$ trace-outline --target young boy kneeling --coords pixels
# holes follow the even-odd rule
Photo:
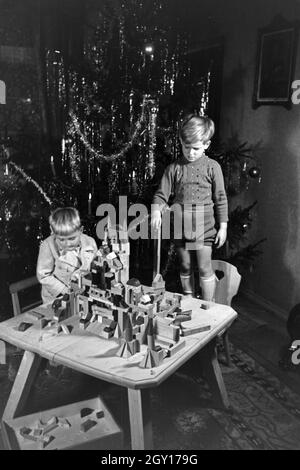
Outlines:
[[[50,302],[60,295],[68,293],[71,279],[76,277],[76,273],[89,270],[93,260],[97,251],[97,246],[94,239],[82,233],[82,227],[79,213],[75,208],[69,207],[57,208],[50,216],[49,221],[51,231],[51,235],[41,243],[39,253],[36,272],[38,280],[42,285],[42,299],[44,303]]]

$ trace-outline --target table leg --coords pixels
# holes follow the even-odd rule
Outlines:
[[[131,434],[131,446],[133,450],[142,450],[144,449],[151,450],[153,447],[152,428],[149,389],[140,390],[128,389],[128,395],[129,411]]]
[[[221,406],[227,409],[230,405],[222,374],[217,358],[216,347],[216,342],[217,341],[213,340],[205,346],[201,351],[201,358],[203,366],[203,371],[206,378],[210,387],[215,402],[217,406]]]
[[[1,426],[4,443],[6,447],[9,447],[9,439],[7,433],[6,421],[14,418],[18,413],[19,415],[25,404],[30,392],[34,380],[38,372],[42,358],[34,353],[27,351],[25,351],[17,374],[6,406],[3,414]]]

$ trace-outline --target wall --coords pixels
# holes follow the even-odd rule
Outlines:
[[[221,7],[212,14],[225,38],[223,97],[221,115],[221,134],[224,139],[236,131],[242,141],[246,140],[252,144],[259,143],[258,155],[262,171],[262,182],[253,182],[251,196],[258,201],[255,225],[252,235],[253,240],[267,237],[267,241],[262,246],[263,254],[256,264],[255,271],[247,278],[247,286],[257,294],[276,305],[287,313],[294,304],[300,301],[300,105],[294,105],[290,111],[281,106],[262,106],[255,110],[251,107],[255,69],[257,34],[258,28],[267,26],[277,13],[281,13],[288,20],[299,18],[300,2],[287,0],[264,0],[240,1],[226,0],[226,9],[224,1],[217,2]],[[300,79],[300,47],[298,43],[295,75],[295,79]]]

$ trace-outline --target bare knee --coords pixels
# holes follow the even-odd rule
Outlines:
[[[181,262],[180,269],[180,273],[183,275],[190,275],[191,273],[191,263],[187,262]]]
[[[198,267],[199,271],[200,278],[201,277],[208,277],[212,275],[213,273],[212,264],[210,260],[205,262],[200,263]]]

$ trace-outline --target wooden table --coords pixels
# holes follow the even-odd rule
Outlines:
[[[17,327],[22,321],[35,322],[28,316],[28,312],[0,323],[0,338],[5,341],[25,350],[21,364],[10,394],[2,419],[2,431],[4,442],[8,445],[5,422],[21,414],[38,371],[42,358],[46,358],[57,363],[108,382],[127,388],[131,434],[131,444],[133,449],[152,449],[152,431],[149,389],[156,387],[173,374],[194,355],[200,351],[205,374],[216,401],[227,409],[229,403],[220,368],[216,357],[215,344],[218,333],[228,328],[238,314],[230,307],[213,303],[207,311],[201,308],[201,303],[208,303],[194,299],[183,299],[182,304],[183,309],[193,309],[192,321],[199,317],[201,322],[211,324],[211,330],[185,337],[185,346],[172,357],[166,358],[160,366],[152,369],[145,369],[138,367],[146,350],[146,346],[142,346],[141,352],[128,359],[119,358],[115,355],[120,346],[116,339],[107,340],[96,336],[89,332],[78,328],[78,317],[72,317],[64,322],[75,325],[71,335],[57,334],[55,327],[47,328],[42,330],[35,324],[24,332],[17,331]],[[46,317],[51,317],[50,309],[45,307],[39,307]]]

